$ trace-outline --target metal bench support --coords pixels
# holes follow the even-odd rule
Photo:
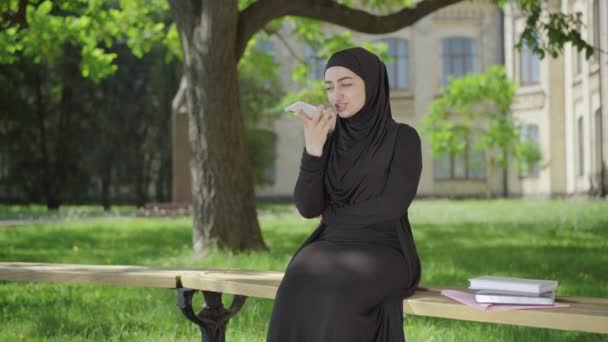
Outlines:
[[[201,331],[203,342],[225,342],[227,324],[230,318],[239,312],[245,301],[248,296],[235,295],[232,303],[228,309],[224,308],[222,301],[222,293],[207,291],[202,291],[205,301],[205,305],[199,313],[195,314],[192,307],[192,300],[194,295],[198,290],[186,288],[177,288],[178,292],[177,305],[187,319],[198,325]]]

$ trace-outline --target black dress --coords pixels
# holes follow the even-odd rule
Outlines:
[[[387,184],[382,196],[346,207],[338,208],[319,208],[323,195],[323,178],[326,165],[327,151],[320,157],[312,156],[303,151],[300,172],[294,191],[295,205],[303,217],[312,218],[322,212],[322,222],[296,252],[287,267],[276,296],[267,336],[267,342],[328,342],[332,341],[391,342],[404,341],[402,300],[414,292],[420,280],[421,270],[407,214],[407,210],[416,193],[422,167],[419,135],[415,129],[405,124],[400,124],[398,136]]]

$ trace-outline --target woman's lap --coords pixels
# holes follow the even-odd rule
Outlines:
[[[375,341],[374,337],[389,330],[387,316],[387,303],[394,303],[396,293],[409,284],[411,276],[407,272],[407,267],[403,255],[391,247],[369,244],[344,244],[331,242],[324,240],[317,240],[302,248],[293,259],[286,271],[276,296],[269,329],[268,341],[299,341],[314,342],[337,341],[364,342]],[[403,341],[401,323],[397,322],[396,332],[402,336],[390,340]],[[400,311],[390,310],[394,313]]]
[[[303,247],[286,270],[282,286],[292,295],[305,295],[309,293],[324,294],[334,296],[338,310],[342,309],[364,313],[375,308],[384,298],[389,297],[410,283],[410,277],[403,255],[390,247],[371,244],[342,244],[321,240],[317,240]]]

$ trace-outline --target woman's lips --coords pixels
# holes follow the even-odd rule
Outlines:
[[[335,107],[338,112],[339,110],[339,112],[344,110],[347,105],[348,104],[336,104]]]

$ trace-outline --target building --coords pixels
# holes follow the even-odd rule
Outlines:
[[[458,3],[431,14],[410,27],[386,35],[370,35],[353,32],[353,40],[358,44],[371,41],[384,40],[389,46],[389,53],[396,61],[387,64],[391,86],[391,106],[395,120],[418,127],[433,100],[439,96],[439,88],[446,83],[448,77],[482,71],[493,64],[505,64],[510,76],[520,84],[513,107],[513,115],[522,122],[522,137],[538,142],[544,159],[521,175],[512,169],[506,173],[499,169],[489,167],[485,161],[488,156],[469,148],[463,157],[447,156],[432,158],[430,148],[422,136],[423,169],[418,190],[418,197],[462,197],[501,196],[505,191],[511,196],[548,196],[588,193],[599,185],[600,153],[604,153],[604,162],[608,151],[605,140],[597,136],[601,131],[595,121],[605,118],[608,108],[601,109],[600,92],[608,93],[608,79],[604,71],[602,81],[605,86],[600,87],[599,61],[583,61],[573,66],[576,56],[570,51],[560,58],[539,60],[526,49],[520,53],[513,48],[517,31],[521,31],[523,20],[509,4],[504,11],[486,1]],[[277,134],[275,166],[268,172],[273,176],[273,185],[255,187],[258,198],[273,198],[290,200],[298,173],[301,154],[304,147],[304,136],[300,121],[286,116],[267,127]],[[281,68],[282,83],[294,92],[297,86],[290,78],[295,53],[309,61],[313,67],[312,78],[322,78],[325,61],[318,58],[310,47],[295,44],[289,47],[279,40],[274,40],[264,49],[271,49]],[[174,119],[174,201],[190,200],[190,182],[182,177],[189,177],[189,164],[183,151],[188,151],[186,114]],[[551,5],[573,10],[572,2],[586,8],[585,19],[592,11],[594,6],[600,7],[605,18],[607,4],[589,5],[590,1],[554,1]],[[574,147],[579,139],[576,118],[581,117],[583,157],[579,158],[579,149]],[[606,20],[600,20],[604,47],[608,46]],[[580,67],[582,71],[578,78],[570,73]],[[327,25],[327,30],[340,31],[340,27]],[[606,66],[608,59],[604,53],[600,58]],[[574,165],[580,160],[584,165],[581,169]],[[601,114],[591,115],[599,109]]]
[[[522,125],[522,133],[539,145],[543,157],[540,163],[523,174],[518,175],[512,171],[510,175],[510,193],[526,196],[554,197],[559,196],[596,196],[605,194],[607,181],[606,172],[606,107],[601,104],[607,102],[606,53],[600,53],[600,49],[588,60],[571,46],[567,45],[563,54],[557,58],[546,57],[542,60],[527,48],[517,51],[513,47],[525,25],[525,19],[511,3],[505,5],[505,63],[509,75],[519,86],[511,113]],[[598,0],[553,0],[546,4],[553,10],[560,10],[567,13],[581,12],[583,24],[580,28],[581,37],[595,46],[602,46],[605,52],[608,38],[606,24],[608,17],[607,2]]]

